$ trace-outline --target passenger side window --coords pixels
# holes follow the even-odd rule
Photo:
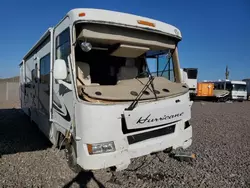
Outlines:
[[[171,57],[170,61],[166,56],[160,56],[159,58],[158,56],[159,69],[160,73],[159,71],[159,77],[162,73],[162,76],[166,77],[169,80],[173,82],[175,81],[173,66],[173,62]],[[162,72],[163,70],[163,74]]]
[[[47,84],[49,84],[50,78],[49,80],[50,76],[50,53],[46,55],[40,59],[40,83]]]
[[[174,74],[172,58],[170,60],[164,55],[159,56],[154,58],[147,58],[147,64],[152,75],[155,76],[162,76],[168,79],[169,80],[174,82],[175,81]]]
[[[68,63],[68,56],[69,56],[71,52],[70,43],[70,32],[69,28],[66,28],[61,34],[56,37],[56,59],[61,59],[65,60],[68,70],[68,76],[65,81],[69,83],[71,83],[69,67]]]
[[[157,68],[157,59],[155,58],[148,58],[146,59],[147,65],[149,70],[153,76],[157,76],[158,75]]]

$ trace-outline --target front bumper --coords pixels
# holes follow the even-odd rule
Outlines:
[[[78,164],[85,170],[93,170],[102,169],[115,166],[118,171],[121,170],[126,169],[130,163],[132,158],[135,158],[150,154],[151,153],[161,151],[171,147],[175,149],[180,147],[184,149],[188,148],[192,143],[192,126],[187,127],[189,128],[184,129],[184,123],[183,121],[176,123],[175,133],[168,134],[161,136],[152,138],[132,144],[128,144],[127,134],[123,139],[114,141],[117,150],[115,152],[92,155],[89,155],[86,144],[79,142],[83,148],[83,152],[79,153],[77,160]],[[153,129],[156,130],[158,129]],[[152,131],[154,130],[149,130]]]

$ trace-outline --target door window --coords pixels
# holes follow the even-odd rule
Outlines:
[[[68,75],[65,81],[69,83],[71,83],[69,67],[68,63],[68,57],[70,54],[71,53],[70,49],[70,32],[69,28],[67,28],[60,34],[56,37],[56,59],[63,59],[66,63],[68,70]]]

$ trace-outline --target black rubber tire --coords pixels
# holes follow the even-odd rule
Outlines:
[[[31,109],[29,107],[28,112],[28,117],[31,124],[33,123],[33,121],[31,115]]]
[[[76,146],[76,144],[74,140],[72,140],[71,143],[68,143],[66,140],[65,148],[66,146],[65,151],[66,159],[69,167],[73,172],[78,173],[82,171],[82,169],[77,163]]]

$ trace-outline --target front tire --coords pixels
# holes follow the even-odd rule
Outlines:
[[[65,152],[66,158],[68,165],[73,172],[78,173],[82,171],[82,169],[77,163],[76,147],[76,143],[73,139],[70,143],[67,140],[66,142],[66,146],[65,144],[66,149]]]

